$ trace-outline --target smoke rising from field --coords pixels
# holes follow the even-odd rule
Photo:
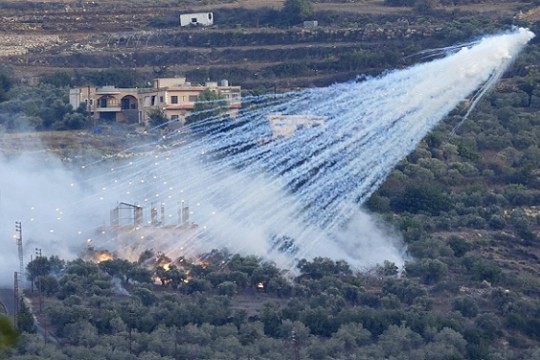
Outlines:
[[[93,245],[117,251],[121,255],[133,258],[146,248],[162,251],[171,257],[225,247],[234,252],[257,255],[287,267],[292,267],[297,259],[324,256],[348,261],[355,268],[367,268],[387,260],[403,266],[405,250],[400,237],[374,217],[359,208],[381,184],[396,164],[415,148],[422,138],[464,99],[473,95],[473,104],[495,83],[524,46],[534,35],[526,29],[517,29],[508,33],[486,38],[462,48],[443,58],[386,74],[376,78],[281,94],[273,94],[243,99],[243,109],[233,121],[215,118],[180,129],[152,144],[146,144],[146,151],[134,151],[126,160],[127,153],[82,167],[75,172],[65,170],[57,160],[0,159],[0,228],[6,251],[0,255],[2,273],[9,282],[17,263],[15,242],[12,238],[15,221],[22,221],[27,260],[35,247],[43,248],[45,255],[77,254],[89,240]],[[124,228],[120,233],[109,227],[109,211],[120,202],[141,206],[145,212],[144,224]],[[271,114],[285,126],[293,126],[290,136],[277,136],[269,121]],[[189,208],[189,220],[179,227],[179,209]],[[119,220],[125,224],[134,222],[126,209]],[[155,208],[157,216],[150,217],[150,208]]]

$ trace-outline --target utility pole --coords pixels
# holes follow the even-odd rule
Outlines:
[[[13,314],[14,326],[18,328],[18,323],[19,303],[20,298],[19,297],[18,275],[18,274],[19,273],[15,272],[14,273],[14,297]]]
[[[31,293],[33,297],[34,291],[34,282],[32,279],[30,282],[31,288]],[[32,263],[33,259],[33,255],[30,255],[30,263]]]
[[[38,281],[39,307],[39,313],[41,314],[43,309],[44,301],[42,287],[42,276],[44,275],[38,275]],[[42,257],[42,249],[38,248],[35,248],[36,259],[38,259]]]
[[[20,267],[19,272],[19,276],[23,276],[24,272],[23,254],[22,233],[22,223],[17,221],[15,223],[15,227],[17,235],[16,240],[18,248],[19,263]],[[19,277],[19,281],[21,280]]]
[[[20,302],[21,296],[20,292],[21,278],[24,273],[23,253],[22,238],[22,223],[17,221],[15,223],[16,237],[16,241],[18,249],[19,265],[20,267],[19,272],[14,272],[14,307],[13,311],[14,315],[14,323],[16,327],[18,323],[18,318],[20,307]]]
[[[295,331],[292,331],[291,338],[293,346],[294,354],[294,360],[300,360],[300,348],[298,339]]]
[[[129,320],[130,318],[129,327],[129,331],[128,335],[129,339],[129,353],[132,354],[132,333],[133,321],[135,313],[134,309],[130,309],[129,312]]]

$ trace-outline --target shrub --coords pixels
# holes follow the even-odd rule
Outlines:
[[[472,246],[464,239],[458,236],[453,235],[448,238],[448,244],[452,249],[453,250],[456,257],[460,257],[470,250]]]
[[[479,308],[476,302],[473,298],[469,297],[459,297],[454,300],[453,305],[453,310],[458,311],[464,316],[470,318],[474,318],[479,313]]]

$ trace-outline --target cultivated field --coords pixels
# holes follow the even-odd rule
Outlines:
[[[442,41],[447,31],[445,27],[456,13],[475,14],[487,21],[503,17],[512,18],[524,6],[517,2],[497,2],[437,8],[438,16],[427,22],[411,8],[385,6],[383,0],[349,1],[314,1],[315,18],[320,21],[318,29],[304,29],[300,25],[287,28],[268,25],[268,21],[278,16],[284,0],[190,1],[150,0],[31,1],[3,1],[0,5],[0,56],[4,65],[11,67],[16,75],[30,83],[40,76],[60,71],[88,72],[104,69],[134,69],[144,80],[159,76],[186,75],[193,81],[218,80],[224,78],[248,88],[275,87],[288,88],[323,85],[338,81],[353,79],[356,75],[377,73],[389,67],[407,66],[410,51],[423,50],[415,44],[422,42],[431,47],[448,46],[447,40]],[[178,14],[193,11],[212,11],[215,15],[215,25],[209,28],[179,28]],[[394,59],[391,63],[377,62],[377,66],[355,60],[359,53],[367,53],[391,50],[386,57]],[[469,40],[456,37],[457,41]]]

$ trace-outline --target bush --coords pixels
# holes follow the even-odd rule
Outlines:
[[[199,292],[203,293],[209,291],[212,287],[210,282],[206,280],[202,279],[192,278],[194,279],[190,279],[186,287],[187,294],[191,294],[195,292]]]
[[[473,298],[469,297],[459,297],[454,300],[453,305],[453,310],[458,311],[464,316],[470,318],[474,318],[479,313],[479,308],[476,302]]]
[[[448,244],[452,249],[454,251],[454,255],[457,257],[461,257],[473,247],[464,239],[458,236],[453,235],[448,238]]]
[[[425,212],[431,215],[438,215],[444,211],[449,211],[452,207],[452,203],[449,196],[445,190],[438,185],[432,183],[428,184],[414,184],[406,187],[401,198],[393,204],[393,210],[400,212],[407,211],[412,213]]]
[[[488,223],[490,228],[492,229],[499,230],[504,229],[506,226],[506,222],[502,216],[496,214],[491,216]]]
[[[10,76],[3,72],[1,72],[0,75],[0,102],[4,101],[8,99],[7,92],[11,89],[13,85],[13,81]]]
[[[308,20],[313,14],[313,9],[310,0],[285,0],[283,8],[281,13],[286,22],[291,25],[295,25],[300,23],[305,20]]]
[[[237,286],[234,282],[228,281],[224,281],[217,286],[218,292],[221,295],[232,296],[236,294],[237,292]]]
[[[150,290],[146,288],[142,287],[137,287],[133,290],[133,294],[140,299],[141,303],[145,306],[150,306],[154,304],[157,300],[157,298],[155,294]]]
[[[481,281],[485,280],[493,284],[498,284],[504,279],[504,275],[501,269],[495,264],[486,261],[480,260],[474,264],[473,273],[473,279]]]

